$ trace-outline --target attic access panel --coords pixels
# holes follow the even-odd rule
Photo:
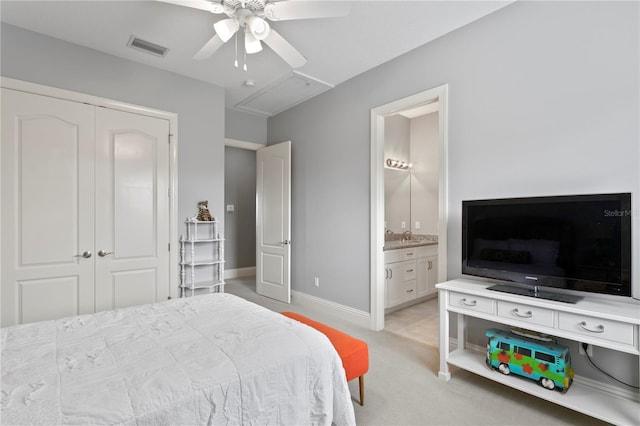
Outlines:
[[[267,116],[273,116],[321,93],[334,87],[333,86],[321,81],[295,71],[283,78],[269,85],[235,105],[236,109]]]

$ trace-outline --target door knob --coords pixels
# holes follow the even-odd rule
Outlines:
[[[74,257],[77,257],[90,258],[92,255],[91,251],[84,251],[83,253],[79,255],[75,255]]]
[[[99,250],[98,253],[98,254],[100,257],[104,257],[108,255],[113,254],[113,252],[107,252],[103,250]]]
[[[290,245],[291,241],[289,240],[286,240],[279,242],[279,244],[284,246],[286,245]]]

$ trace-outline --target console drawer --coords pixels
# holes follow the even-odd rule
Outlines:
[[[463,308],[472,311],[477,311],[490,314],[494,314],[494,302],[492,299],[454,292],[450,292],[449,301],[449,306],[456,308]]]
[[[498,307],[497,311],[499,317],[507,318],[530,323],[547,327],[553,327],[554,323],[554,311],[549,310],[542,308],[508,302],[498,301]]]
[[[576,333],[594,338],[602,339],[629,345],[634,345],[634,325],[610,320],[568,313],[559,312],[559,329]]]

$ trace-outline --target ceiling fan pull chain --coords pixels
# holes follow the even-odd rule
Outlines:
[[[247,69],[247,57],[246,48],[244,51],[244,70],[246,73]]]
[[[237,69],[238,67],[238,61],[237,56],[238,58],[237,46],[238,42],[237,40],[238,36],[236,31],[235,38],[235,58],[234,65]]]

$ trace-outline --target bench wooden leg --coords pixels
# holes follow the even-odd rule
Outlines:
[[[359,382],[360,400],[360,405],[363,406],[364,404],[364,375],[360,376],[359,377]]]

